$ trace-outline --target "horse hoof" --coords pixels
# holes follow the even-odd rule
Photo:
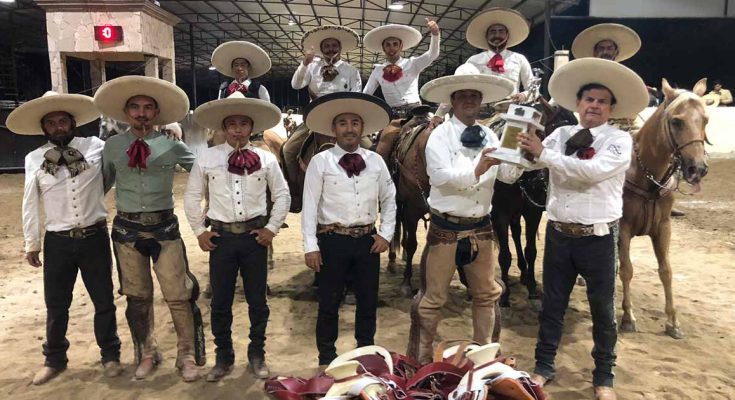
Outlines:
[[[684,336],[679,326],[672,326],[668,324],[667,324],[665,329],[665,333],[669,336],[675,339],[682,339]]]
[[[542,304],[540,300],[538,299],[530,299],[529,297],[529,302],[531,309],[535,312],[541,312],[542,306]]]
[[[412,287],[409,285],[402,284],[400,287],[400,292],[403,298],[412,298],[414,294]]]
[[[584,287],[586,286],[586,282],[583,277],[582,278],[581,276],[577,278],[577,283],[576,281],[577,286]]]
[[[390,261],[387,266],[387,271],[392,274],[395,274],[397,271],[396,264],[394,261]]]
[[[627,332],[637,332],[636,324],[635,321],[621,321],[620,330],[620,331]]]

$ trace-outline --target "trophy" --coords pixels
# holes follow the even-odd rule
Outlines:
[[[501,116],[506,122],[501,138],[501,143],[499,148],[488,156],[523,168],[527,168],[534,164],[534,161],[528,159],[526,154],[518,147],[518,132],[525,132],[533,136],[538,131],[543,131],[544,127],[540,123],[541,117],[541,113],[532,107],[511,104],[506,114],[501,114]]]

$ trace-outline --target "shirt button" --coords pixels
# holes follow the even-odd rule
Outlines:
[[[146,206],[143,206],[140,208],[145,209],[146,209]]]
[[[261,178],[258,178],[258,181],[261,181]]]
[[[241,192],[236,192],[237,195],[241,194],[239,193]]]
[[[73,205],[73,208],[77,208],[77,206],[75,205]]]
[[[78,213],[77,215],[76,213],[76,217],[79,217]]]
[[[235,183],[239,183],[239,181],[235,181]]]
[[[239,215],[242,215],[242,212],[240,212]]]
[[[72,192],[75,192],[75,189],[72,189]]]
[[[74,198],[73,196],[73,200],[76,200],[75,196]]]
[[[238,201],[237,204],[240,205],[242,203]]]

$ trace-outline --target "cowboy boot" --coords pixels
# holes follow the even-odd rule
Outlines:
[[[41,385],[45,383],[54,378],[60,374],[65,370],[66,370],[66,366],[58,368],[54,368],[49,366],[45,366],[35,374],[32,380],[33,385]]]

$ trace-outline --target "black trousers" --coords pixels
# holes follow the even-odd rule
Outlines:
[[[554,361],[561,338],[565,312],[578,274],[585,279],[593,326],[593,337],[594,347],[591,354],[594,360],[593,382],[594,386],[613,386],[614,378],[613,368],[616,361],[617,328],[614,308],[616,267],[617,227],[611,228],[612,232],[605,236],[574,237],[558,232],[548,223],[546,231],[546,240],[544,257],[542,310],[539,315],[539,331],[535,354],[536,361],[535,372],[549,379],[553,378],[555,372]]]
[[[316,330],[316,342],[319,353],[319,365],[328,364],[337,357],[335,343],[338,337],[339,308],[348,276],[351,280],[356,299],[355,326],[355,337],[358,347],[374,344],[379,280],[379,254],[369,252],[374,240],[370,234],[359,238],[331,233],[319,235],[319,246],[323,263],[320,274],[318,291],[319,303]]]
[[[217,246],[210,254],[210,277],[212,290],[211,309],[211,323],[216,349],[216,363],[230,365],[236,360],[231,336],[232,310],[238,271],[242,278],[250,322],[248,359],[264,357],[265,351],[266,329],[269,316],[266,294],[267,272],[267,248],[258,244],[254,236],[248,233],[236,234],[218,231],[219,236],[211,239]]]
[[[96,341],[101,350],[101,363],[120,360],[120,341],[117,334],[116,315],[116,307],[114,303],[112,277],[112,263],[109,237],[106,229],[101,228],[98,232],[84,239],[74,239],[47,232],[44,239],[43,260],[44,295],[47,312],[46,333],[46,341],[43,345],[43,353],[46,359],[45,365],[54,368],[64,368],[69,360],[66,355],[69,345],[66,335],[69,318],[69,312],[78,271],[81,271],[82,279],[94,306],[94,330]]]

